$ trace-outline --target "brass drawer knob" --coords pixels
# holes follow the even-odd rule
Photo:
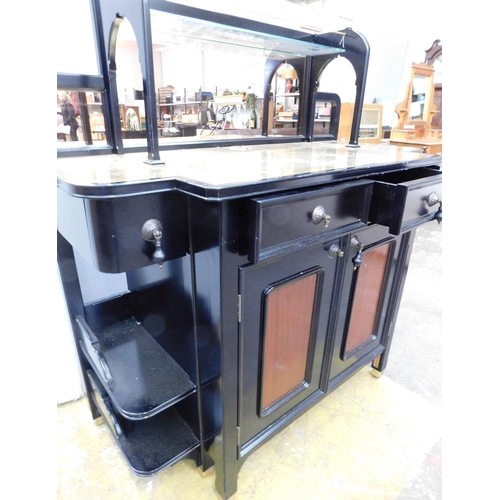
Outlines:
[[[318,224],[322,222],[324,223],[325,228],[327,228],[331,220],[331,216],[327,214],[325,209],[322,205],[318,205],[313,211],[312,216],[312,221],[314,224]]]
[[[165,254],[161,247],[161,241],[163,229],[162,225],[159,220],[154,219],[150,219],[143,224],[142,231],[142,236],[146,241],[154,243],[155,249],[152,258],[159,266],[161,268],[165,259]]]
[[[435,192],[433,192],[429,194],[426,201],[430,208],[436,204],[441,201],[437,193]]]
[[[435,220],[437,220],[440,224],[442,220],[442,201],[441,199],[436,192],[433,192],[428,195],[427,200],[426,200],[429,207],[431,207],[439,203],[439,207],[438,210],[435,215]]]
[[[344,252],[334,243],[335,244],[332,244],[328,250],[328,256],[331,258],[338,257],[340,258],[344,256]]]

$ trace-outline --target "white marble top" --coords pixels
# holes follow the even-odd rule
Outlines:
[[[70,185],[77,186],[110,186],[126,183],[134,184],[162,180],[179,180],[194,185],[209,188],[225,188],[332,172],[410,162],[430,157],[411,148],[385,144],[362,144],[360,148],[350,148],[332,141],[278,144],[189,149],[163,151],[159,154],[164,165],[152,165],[145,163],[147,156],[146,152],[120,155],[106,155],[64,158],[57,159],[59,179]]]

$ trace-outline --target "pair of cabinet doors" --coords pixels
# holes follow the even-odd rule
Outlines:
[[[362,230],[293,254],[240,268],[240,293],[242,300],[240,330],[240,369],[239,402],[240,456],[244,455],[262,440],[323,393],[351,367],[365,357],[369,358],[375,350],[383,350],[384,327],[401,239],[389,235],[386,228],[372,225]],[[353,261],[357,254],[361,261],[356,267]],[[359,245],[351,245],[352,237]]]

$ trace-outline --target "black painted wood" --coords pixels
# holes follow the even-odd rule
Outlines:
[[[109,426],[116,441],[133,472],[140,476],[151,476],[172,465],[183,458],[195,458],[192,452],[199,448],[199,441],[191,429],[174,408],[166,410],[155,416],[143,421],[128,421],[122,418],[116,411],[102,384],[92,371],[88,371],[87,375],[92,389],[90,397],[98,408],[101,415]]]
[[[378,162],[347,168],[329,170],[226,185],[209,185],[180,177],[155,177],[143,182],[75,183],[58,178],[58,261],[76,343],[86,344],[78,352],[93,418],[103,415],[135,474],[152,475],[183,458],[192,458],[204,471],[215,462],[217,493],[226,500],[237,491],[238,471],[248,456],[368,363],[380,372],[386,367],[416,226],[436,217],[437,208],[425,208],[425,197],[440,186],[441,156],[426,156],[414,161]],[[149,8],[276,35],[345,47],[357,76],[356,112],[349,145],[356,148],[370,47],[362,35],[347,28],[344,40],[337,34],[310,35],[160,0],[93,0],[101,77],[59,75],[58,84],[81,90],[97,88],[103,92],[103,107],[108,145],[102,151],[89,146],[85,151],[59,152],[64,155],[123,153],[114,62],[114,37],[123,18],[128,16],[137,34],[147,110],[147,146],[135,148],[148,153],[147,163],[159,162],[155,117]],[[315,269],[322,277],[315,298],[313,334],[307,358],[306,382],[262,411],[262,351],[264,343],[265,291],[270,286]],[[349,351],[344,346],[357,280],[352,261],[359,249],[349,246],[353,235],[368,249],[390,244],[389,258],[380,292],[373,334]],[[311,140],[313,111],[319,77],[334,55],[297,59],[304,97],[300,110],[298,136],[284,139],[288,142]],[[98,275],[112,296],[112,274],[125,273],[127,290],[119,297],[111,296],[98,303],[84,304],[80,287],[86,271],[77,267],[74,251],[102,273]],[[151,258],[154,245],[141,238],[142,224],[152,217],[163,222],[162,249],[167,256],[161,274]],[[332,217],[331,227],[311,225],[311,211],[321,203]],[[163,148],[195,148],[235,145],[235,141],[224,140],[167,145]],[[273,144],[285,140],[262,137],[244,139],[237,144]],[[280,61],[271,56],[265,69],[266,89]],[[333,244],[339,251],[329,252]]]
[[[150,417],[169,407],[195,391],[196,387],[185,372],[133,317],[93,332],[82,317],[76,317],[81,333],[81,346],[83,350],[119,412],[130,420],[138,420]]]
[[[441,204],[428,205],[428,196],[433,192],[440,200],[442,196],[442,174],[440,170],[430,169],[422,169],[417,171],[400,171],[388,173],[377,178],[373,186],[374,193],[371,205],[369,218],[371,222],[388,226],[391,233],[397,235],[428,220],[433,220]]]
[[[117,345],[129,341],[123,323],[137,318],[157,336],[149,341],[158,355],[178,359],[190,388],[185,392],[169,372],[155,381],[159,390],[177,392],[172,399],[157,406],[152,418],[159,419],[158,436],[165,432],[172,414],[179,416],[195,436],[198,443],[176,453],[173,461],[185,456],[193,457],[204,471],[215,461],[217,492],[226,499],[236,492],[239,469],[249,455],[364,366],[371,363],[381,372],[387,363],[396,318],[410,256],[414,226],[429,220],[427,216],[412,218],[411,227],[401,225],[401,234],[393,235],[388,224],[370,222],[370,207],[384,205],[373,185],[385,183],[397,187],[400,180],[422,188],[437,181],[439,170],[424,168],[436,164],[434,157],[427,157],[410,169],[405,165],[378,165],[376,174],[331,178],[319,188],[311,177],[305,176],[290,183],[288,178],[274,180],[275,193],[255,197],[256,186],[243,185],[233,189],[229,198],[193,196],[189,190],[197,188],[184,182],[182,191],[167,184],[164,192],[149,193],[139,184],[134,195],[129,191],[125,197],[109,198],[109,186],[95,187],[94,197],[80,199],[69,192],[64,192],[60,222],[77,251],[95,267],[109,258],[108,246],[89,243],[101,239],[101,228],[113,227],[110,249],[117,255],[123,255],[137,237],[137,222],[150,212],[167,214],[166,249],[169,258],[162,273],[143,253],[131,253],[127,261],[127,281],[130,293],[84,306],[77,286],[82,271],[75,267],[71,244],[60,236],[60,262],[77,343],[82,339],[76,318],[80,314],[91,325],[88,343],[100,346],[99,336],[108,330],[116,335]],[[320,269],[323,276],[321,290],[316,300],[317,322],[313,347],[308,356],[309,370],[306,384],[263,411],[259,405],[261,400],[264,294],[267,287],[310,269]],[[388,263],[381,289],[373,335],[346,353],[345,340],[357,280],[352,261],[359,249],[349,245],[353,236],[357,237],[367,251],[380,245],[390,244]],[[125,430],[145,414],[121,412],[108,383],[107,391],[113,414]],[[332,228],[313,226],[309,213],[319,201],[332,213]],[[99,371],[99,358],[81,356],[82,371],[94,368],[106,386],[106,373]],[[101,203],[100,215],[89,225],[84,207],[97,201]],[[271,227],[283,210],[290,215],[279,231]],[[394,216],[404,220],[405,203],[392,206]],[[147,355],[139,364],[146,370],[154,365]],[[95,399],[89,399],[94,418],[99,414]],[[118,361],[127,367],[127,356],[119,354]],[[149,437],[156,432],[154,427],[143,430]],[[124,382],[133,393],[137,389],[132,382]],[[255,237],[265,246],[256,250]],[[328,253],[333,243],[339,252]],[[122,201],[126,211],[116,210]],[[95,196],[101,187],[103,196]]]

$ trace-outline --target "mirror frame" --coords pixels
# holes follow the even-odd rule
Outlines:
[[[398,122],[395,128],[400,129],[410,126],[427,128],[431,128],[432,117],[435,111],[433,104],[434,100],[434,69],[425,63],[411,63],[410,80],[407,88],[405,100],[397,106],[395,111],[398,115]],[[427,84],[427,88],[423,114],[424,120],[412,120],[410,116],[410,109],[413,95],[412,84],[415,76],[419,76],[428,77]]]

